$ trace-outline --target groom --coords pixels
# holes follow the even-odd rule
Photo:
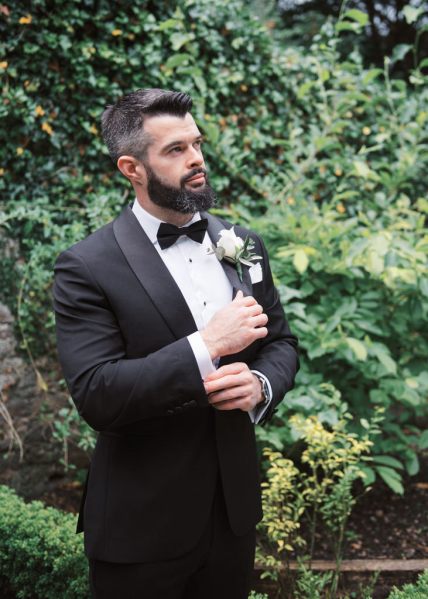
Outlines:
[[[55,266],[54,300],[59,356],[70,392],[83,419],[99,433],[82,502],[78,531],[84,530],[85,550],[89,560],[92,598],[103,599],[245,599],[249,590],[254,559],[255,525],[262,517],[254,428],[254,423],[268,419],[292,385],[298,366],[296,339],[289,330],[271,274],[267,253],[259,236],[204,212],[214,205],[214,194],[208,182],[203,155],[201,134],[190,113],[192,102],[187,94],[151,88],[130,93],[105,110],[102,119],[103,135],[114,163],[133,186],[136,199],[118,218],[60,255]],[[238,253],[248,235],[252,242],[243,254]]]

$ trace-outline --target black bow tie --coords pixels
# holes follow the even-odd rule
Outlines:
[[[180,227],[167,223],[161,223],[158,230],[157,237],[161,249],[166,249],[174,244],[180,236],[185,235],[197,242],[202,244],[208,224],[208,219],[202,219],[186,227]]]

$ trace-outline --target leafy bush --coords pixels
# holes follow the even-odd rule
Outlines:
[[[0,486],[0,575],[6,578],[18,599],[32,598],[53,599],[60,597],[67,599],[82,599],[89,596],[87,562],[83,552],[82,535],[75,535],[76,517],[52,508],[45,507],[38,500],[27,504],[8,487]]]
[[[330,429],[314,416],[306,418],[296,413],[290,420],[291,429],[303,447],[299,462],[285,458],[278,452],[266,448],[264,454],[268,461],[266,481],[262,483],[262,491],[264,518],[258,526],[261,536],[257,552],[258,562],[266,568],[265,575],[277,580],[284,591],[289,586],[287,564],[292,556],[312,560],[314,556],[315,540],[321,526],[328,534],[336,564],[336,571],[320,577],[313,575],[303,566],[298,574],[296,585],[297,596],[316,597],[315,590],[329,589],[328,597],[336,597],[340,565],[342,559],[347,521],[355,501],[352,492],[355,480],[365,477],[359,463],[372,447],[370,436],[378,430],[378,419],[368,425],[369,429],[361,438],[349,431],[350,414],[346,414]]]
[[[426,599],[428,596],[428,571],[426,571],[420,575],[416,584],[407,584],[401,589],[394,588],[392,592],[388,597],[388,599]]]
[[[306,414],[318,413],[322,422],[334,424],[348,408],[359,420],[359,428],[363,431],[367,419],[377,405],[386,411],[381,433],[375,441],[373,462],[366,467],[367,481],[370,485],[377,473],[395,492],[403,492],[399,471],[404,467],[402,463],[387,456],[392,453],[399,455],[409,475],[417,474],[419,467],[418,454],[428,446],[428,435],[424,432],[427,413],[428,374],[426,370],[426,356],[428,352],[428,284],[426,264],[428,246],[425,227],[426,201],[420,201],[418,211],[405,196],[394,202],[386,202],[378,214],[361,210],[354,216],[337,212],[334,202],[325,202],[320,206],[302,196],[293,203],[285,202],[254,223],[270,247],[273,265],[286,311],[300,340],[302,367],[297,386],[279,407],[274,421],[266,431],[259,431],[259,438],[281,450],[293,443],[289,425],[290,414],[297,411]]]
[[[31,351],[41,354],[53,346],[50,304],[47,300],[53,262],[58,252],[113,217],[129,198],[130,187],[110,163],[99,133],[99,118],[104,106],[125,92],[140,87],[173,87],[189,91],[196,98],[194,111],[208,138],[206,152],[213,184],[225,204],[237,203],[240,216],[248,215],[248,209],[259,212],[283,199],[290,202],[306,198],[318,202],[333,199],[337,209],[354,214],[363,207],[378,212],[405,192],[413,204],[425,191],[423,175],[427,166],[425,143],[428,120],[422,74],[417,70],[418,93],[412,93],[404,81],[389,81],[388,70],[364,70],[357,51],[344,63],[337,52],[338,32],[328,23],[307,54],[275,45],[266,29],[254,18],[242,0],[179,0],[174,4],[139,0],[125,10],[119,2],[106,2],[99,6],[71,3],[53,6],[52,0],[41,0],[1,11],[0,30],[6,40],[5,59],[0,64],[4,98],[0,111],[9,134],[1,149],[0,190],[8,192],[1,223],[21,244],[24,261],[17,266],[22,298],[20,313]],[[40,335],[40,322],[46,326]]]

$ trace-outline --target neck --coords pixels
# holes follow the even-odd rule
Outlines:
[[[137,196],[137,200],[143,209],[147,211],[148,213],[162,221],[172,224],[179,227],[186,225],[193,217],[195,213],[183,213],[175,211],[174,210],[161,207],[153,203],[150,199],[146,198],[141,198]]]

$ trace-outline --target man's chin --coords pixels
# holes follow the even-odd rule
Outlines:
[[[205,188],[206,186],[206,182],[205,178],[200,180],[190,181],[185,183],[185,188],[190,191],[195,190],[199,191]]]

